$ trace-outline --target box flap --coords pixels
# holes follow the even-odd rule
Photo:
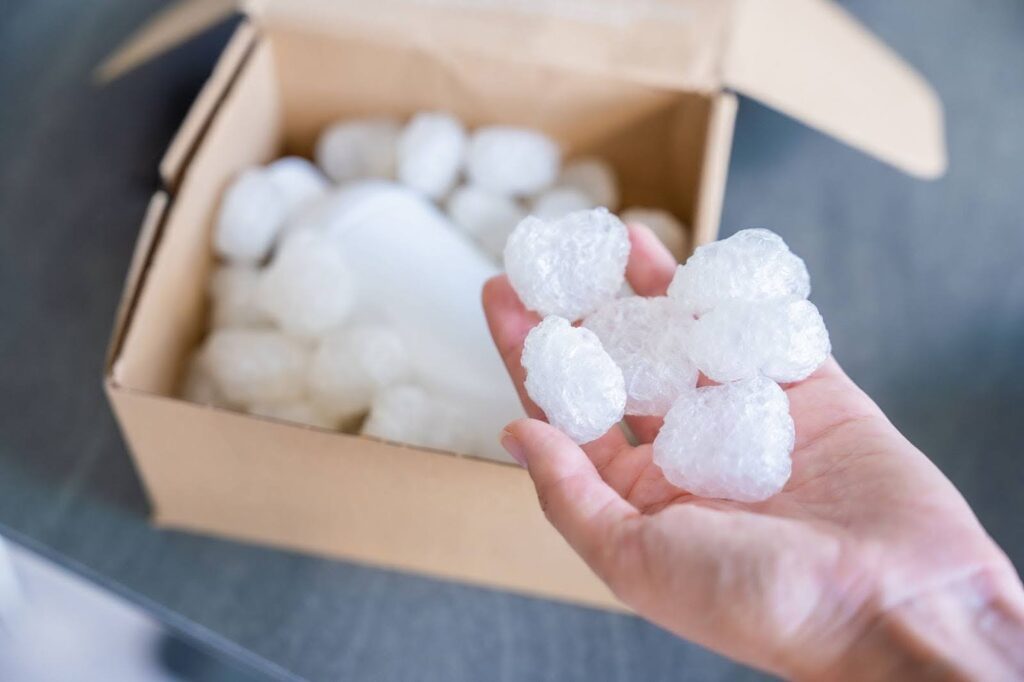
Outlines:
[[[165,7],[123,43],[95,69],[94,76],[98,82],[105,83],[114,79],[156,56],[184,42],[233,13],[237,8],[237,0],[180,0]]]
[[[929,84],[897,55],[841,8],[826,0],[737,0],[722,65],[722,83],[916,176],[929,179],[942,175],[947,165],[941,102]]]
[[[475,55],[552,66],[636,82],[648,86],[709,92],[726,85],[914,175],[933,179],[947,168],[941,103],[925,80],[853,18],[829,0],[578,0],[526,1],[499,5],[490,0],[379,0],[369,12],[359,0],[240,0],[254,19],[271,27],[282,24],[376,41],[393,40],[456,63]],[[226,14],[233,0],[181,0],[139,32],[101,71],[105,77],[131,67]]]
[[[236,29],[171,142],[161,160],[159,168],[164,185],[172,193],[176,191],[186,167],[219,105],[230,90],[231,85],[255,42],[256,32],[249,22],[242,22]]]
[[[727,26],[731,3],[720,0],[651,0],[643,3],[618,0],[569,0],[496,3],[491,0],[377,0],[370,12],[361,0],[246,0],[245,9],[256,21],[270,28],[277,26],[293,27],[380,42],[389,41],[416,47],[425,53],[445,58],[455,65],[472,55],[500,58],[512,62],[539,64],[630,81],[649,86],[710,92],[720,88],[720,48]]]

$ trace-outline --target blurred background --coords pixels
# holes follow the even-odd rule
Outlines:
[[[509,680],[762,679],[762,675],[683,642],[638,619],[497,592],[149,527],[145,497],[100,388],[102,362],[113,315],[144,207],[157,183],[157,163],[237,20],[224,23],[102,89],[91,84],[90,70],[164,4],[156,0],[5,0],[0,16],[0,443],[0,533],[9,540],[0,562],[0,678],[14,680],[187,680],[338,679]],[[808,264],[815,287],[813,298],[828,322],[837,358],[905,433],[951,478],[1019,569],[1024,568],[1024,440],[1020,427],[1024,387],[1024,4],[1017,0],[904,0],[848,0],[841,3],[933,83],[946,108],[950,169],[938,182],[919,182],[749,100],[740,102],[721,235],[756,225],[775,229]]]

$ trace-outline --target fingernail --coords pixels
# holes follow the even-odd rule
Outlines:
[[[525,468],[527,467],[527,463],[521,443],[507,430],[503,430],[500,440],[502,446],[515,461]]]

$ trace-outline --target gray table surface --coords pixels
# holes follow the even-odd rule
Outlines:
[[[634,618],[148,527],[145,497],[100,389],[102,357],[116,302],[146,199],[157,184],[157,161],[230,31],[223,26],[103,90],[92,88],[86,75],[109,48],[161,5],[155,0],[4,0],[0,14],[0,531],[141,604],[177,629],[281,678],[402,680],[759,679],[761,675],[678,640]],[[1017,0],[852,0],[844,4],[923,72],[936,86],[946,106],[951,170],[934,184],[915,181],[749,100],[740,105],[722,233],[746,226],[771,226],[809,262],[816,301],[829,324],[837,357],[908,435],[951,477],[1019,568],[1024,566],[1024,437],[1024,71],[1024,4]]]

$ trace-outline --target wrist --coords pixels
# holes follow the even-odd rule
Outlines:
[[[823,670],[794,672],[792,678],[823,680],[1014,679],[1024,676],[1024,591],[1013,570],[983,569],[964,578],[888,606],[880,602],[858,633],[833,663]]]

